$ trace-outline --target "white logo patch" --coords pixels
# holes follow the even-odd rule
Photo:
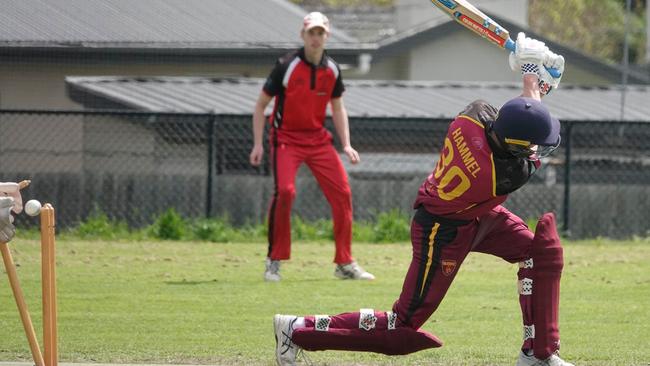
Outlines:
[[[529,296],[527,295],[532,295],[533,289],[533,280],[528,278],[524,278],[518,283],[519,285],[519,294]]]
[[[374,309],[360,309],[359,320],[359,328],[368,331],[375,328],[377,318],[374,314]]]
[[[387,320],[387,329],[390,330],[394,330],[396,325],[397,315],[397,314],[391,311],[387,311],[389,312],[386,312]]]
[[[314,323],[314,327],[316,331],[325,331],[325,332],[329,330],[329,326],[331,321],[331,318],[327,315],[315,315]]]

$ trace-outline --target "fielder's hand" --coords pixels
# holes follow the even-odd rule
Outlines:
[[[250,164],[254,166],[258,166],[261,165],[264,152],[263,146],[254,146],[251,151],[249,158]]]
[[[356,164],[360,161],[360,157],[358,153],[355,149],[350,146],[347,146],[343,148],[344,153],[348,156],[349,160],[352,164]]]
[[[13,197],[0,197],[0,241],[5,243],[10,241],[14,237],[15,233],[15,227],[13,224],[13,217],[10,211],[14,208],[15,204]]]
[[[22,198],[20,192],[20,187],[19,183],[9,182],[0,182],[0,197],[9,197],[13,198],[13,209],[14,213],[18,214],[22,211],[23,207]]]

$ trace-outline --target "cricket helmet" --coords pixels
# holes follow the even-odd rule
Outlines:
[[[525,97],[517,97],[509,101],[502,106],[493,125],[493,129],[503,145],[507,147],[510,152],[519,157],[528,157],[532,156],[541,157],[547,156],[560,145],[560,123],[558,119],[553,117],[545,106],[538,100]]]

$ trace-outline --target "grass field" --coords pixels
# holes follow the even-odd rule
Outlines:
[[[389,309],[399,292],[410,254],[410,244],[354,244],[354,252],[360,263],[378,277],[374,282],[339,281],[332,276],[333,243],[296,242],[293,248],[294,259],[283,266],[283,282],[266,284],[262,279],[265,244],[221,244],[197,242],[119,242],[67,240],[58,240],[58,268],[60,357],[65,362],[166,363],[189,363],[243,365],[274,365],[273,352],[272,317],[274,313],[331,314],[367,307],[384,310]],[[602,241],[565,242],[565,266],[562,285],[561,320],[563,356],[579,365],[650,365],[650,310],[650,240],[620,242]],[[520,314],[516,290],[516,267],[486,255],[472,254],[464,264],[446,299],[425,327],[445,341],[445,347],[401,357],[339,352],[309,353],[312,363],[321,365],[513,365],[521,342]],[[29,361],[29,351],[5,272],[0,270],[0,361]],[[31,240],[15,240],[11,247],[38,335],[41,329],[39,243]]]

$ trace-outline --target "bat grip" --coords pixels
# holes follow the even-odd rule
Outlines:
[[[510,37],[505,43],[504,48],[512,52],[516,52],[516,44]],[[561,74],[557,69],[544,66],[547,71],[552,77],[557,78],[561,76]]]

